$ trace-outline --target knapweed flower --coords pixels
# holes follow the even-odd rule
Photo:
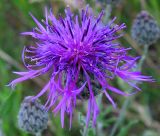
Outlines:
[[[156,20],[146,11],[141,11],[137,16],[134,21],[133,26],[132,24],[131,35],[132,37],[138,44],[143,45],[150,45],[155,43],[160,37],[160,28]]]
[[[24,35],[32,36],[36,41],[35,45],[25,47],[22,56],[24,63],[27,68],[27,72],[14,72],[22,77],[13,80],[10,84],[13,88],[18,83],[42,75],[46,73],[50,73],[50,77],[48,82],[40,92],[32,99],[36,99],[38,98],[48,91],[48,99],[45,105],[49,110],[53,106],[53,111],[56,115],[60,110],[62,128],[64,125],[64,116],[66,112],[70,117],[70,126],[71,128],[72,117],[77,99],[82,101],[84,93],[88,92],[88,108],[86,120],[87,126],[91,116],[95,126],[97,116],[99,113],[99,109],[97,105],[95,97],[96,93],[95,88],[99,88],[98,91],[104,93],[108,99],[113,105],[115,108],[115,104],[108,92],[110,91],[125,96],[130,95],[110,85],[108,81],[112,81],[115,77],[119,77],[130,85],[140,90],[132,81],[152,81],[151,77],[141,75],[141,73],[137,71],[132,72],[132,68],[139,57],[135,58],[127,55],[127,51],[130,48],[125,48],[120,45],[120,43],[112,42],[122,36],[115,33],[125,27],[125,24],[117,25],[113,25],[114,19],[106,25],[103,25],[102,20],[104,14],[103,10],[97,18],[88,12],[88,6],[86,9],[81,11],[81,16],[73,15],[69,8],[65,9],[66,16],[63,19],[60,15],[58,19],[50,12],[49,15],[46,10],[46,19],[41,23],[32,15],[31,15],[38,27],[29,32],[21,33]]]
[[[34,134],[40,133],[45,129],[47,128],[48,118],[48,113],[45,109],[45,107],[41,104],[39,100],[37,100],[31,101],[32,96],[29,96],[25,97],[22,103],[21,102],[21,106],[18,114],[18,124],[19,128],[29,133]]]

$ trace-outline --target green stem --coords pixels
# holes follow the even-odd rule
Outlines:
[[[34,135],[36,136],[42,136],[41,133],[42,132],[39,132]]]
[[[105,10],[105,15],[104,20],[105,24],[107,21],[108,23],[111,15],[112,9],[112,8],[111,4],[107,4]]]
[[[110,136],[115,136],[115,134],[118,128],[123,122],[125,118],[126,112],[129,105],[134,98],[135,97],[130,97],[126,98],[126,99],[123,105],[118,118],[110,134]],[[144,45],[144,52],[141,58],[137,67],[137,70],[141,71],[142,67],[143,64],[146,57],[148,53],[148,51],[149,45]],[[133,88],[132,88],[128,91],[131,92],[135,89]]]
[[[88,131],[88,127],[84,126],[84,128],[82,136],[87,136]]]
[[[144,60],[145,60],[148,53],[149,45],[144,45],[144,52],[142,56],[138,65],[138,70],[141,70],[142,68],[142,64],[143,66]]]
[[[142,10],[145,10],[146,8],[146,1],[144,0],[140,0]]]
[[[104,126],[101,124],[103,123],[97,120],[96,131],[97,135],[102,136],[103,136],[102,130],[103,132],[102,128],[103,130],[102,126]],[[102,109],[102,98],[103,94],[99,94],[97,100],[97,104],[100,110]]]

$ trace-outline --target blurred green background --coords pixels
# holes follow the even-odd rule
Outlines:
[[[46,77],[42,77],[41,79],[27,81],[16,86],[15,91],[6,86],[11,80],[17,77],[16,75],[12,74],[12,71],[24,70],[24,68],[21,59],[21,53],[24,46],[33,42],[30,39],[19,35],[21,32],[28,31],[35,27],[35,24],[29,15],[29,11],[40,20],[44,18],[44,7],[46,6],[53,9],[55,15],[64,14],[63,9],[69,4],[73,11],[76,12],[87,4],[91,6],[96,15],[102,8],[106,10],[106,17],[104,17],[104,24],[109,15],[112,19],[115,15],[117,18],[116,23],[126,23],[127,27],[124,37],[119,40],[124,46],[128,47],[132,46],[133,50],[129,52],[134,55],[142,55],[143,51],[143,46],[139,46],[130,38],[130,31],[132,23],[136,15],[143,9],[147,10],[158,22],[160,25],[160,0],[121,0],[120,3],[116,2],[111,6],[104,1],[106,0],[63,0],[1,0],[0,3],[0,136],[29,136],[31,135],[19,130],[17,123],[17,116],[20,104],[24,97],[34,95],[42,88],[43,83],[46,79]],[[130,103],[125,116],[125,119],[118,129],[116,135],[117,136],[160,136],[160,69],[160,40],[155,44],[150,47],[148,56],[143,66],[143,74],[147,75],[151,75],[156,79],[156,83],[143,83],[141,87],[143,91],[137,94],[133,100]],[[50,120],[48,124],[48,129],[44,131],[42,135],[47,136],[79,136],[81,135],[83,120],[78,116],[80,110],[85,116],[85,109],[84,104],[79,104],[74,116],[73,126],[71,130],[68,129],[67,121],[64,129],[61,128],[59,115],[55,118],[51,112],[50,116]],[[100,115],[98,119],[99,124],[102,124],[101,132],[95,132],[91,129],[88,135],[92,136],[97,135],[97,136],[101,135],[108,136],[115,123],[121,108],[126,98],[112,94],[118,106],[115,111],[108,102],[104,96]],[[126,86],[117,79],[113,84],[123,89]],[[45,97],[43,97],[41,102],[45,101]]]

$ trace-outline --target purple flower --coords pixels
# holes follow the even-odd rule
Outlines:
[[[87,86],[89,91],[88,110],[86,119],[87,125],[92,116],[93,121],[93,125],[95,125],[97,116],[99,113],[99,109],[96,102],[92,80],[96,81],[99,86],[101,87],[100,91],[105,94],[108,99],[113,105],[115,108],[115,104],[107,91],[111,91],[124,96],[132,95],[124,92],[110,85],[108,81],[112,81],[115,77],[119,77],[130,85],[134,87],[138,90],[141,90],[131,81],[152,81],[151,77],[141,75],[141,73],[137,71],[132,73],[132,69],[135,65],[136,60],[139,59],[127,55],[128,48],[121,47],[120,43],[112,42],[122,36],[121,35],[117,35],[116,32],[125,28],[125,24],[117,25],[113,25],[114,19],[109,23],[107,25],[103,25],[101,19],[104,14],[103,10],[96,19],[93,15],[89,15],[88,8],[87,6],[86,10],[82,10],[80,18],[78,15],[74,16],[68,7],[65,11],[66,17],[62,18],[60,15],[57,20],[51,11],[49,15],[46,10],[46,19],[42,21],[44,23],[40,23],[33,15],[31,15],[38,27],[34,29],[30,32],[25,32],[21,34],[28,35],[33,37],[36,41],[35,45],[25,47],[22,56],[24,64],[28,70],[25,72],[13,72],[15,73],[21,76],[21,77],[14,80],[9,85],[13,87],[18,83],[26,80],[31,79],[44,74],[48,72],[51,73],[50,78],[48,82],[40,92],[32,99],[36,99],[38,98],[48,91],[48,99],[45,105],[48,109],[54,107],[53,111],[56,115],[60,111],[61,116],[61,120],[62,128],[64,125],[64,114],[67,113],[70,117],[70,126],[71,128],[72,117],[73,111],[76,105],[76,100],[84,90]],[[82,83],[79,87],[80,77],[81,75],[83,78]]]

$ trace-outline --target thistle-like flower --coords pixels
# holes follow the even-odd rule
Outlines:
[[[25,98],[21,104],[21,105],[18,116],[18,122],[19,128],[20,128],[25,131],[29,133],[34,134],[40,133],[45,129],[47,128],[48,116],[48,112],[46,112],[45,108],[39,101],[39,100],[32,101],[32,96],[29,96],[25,97]]]
[[[137,16],[134,21],[134,22],[132,26],[131,33],[132,38],[139,44],[142,45],[150,45],[156,42],[160,37],[160,28],[157,23],[157,21],[146,11],[141,11]]]
[[[152,81],[151,77],[141,75],[139,71],[132,72],[132,68],[139,57],[135,58],[127,55],[127,51],[130,48],[124,48],[118,43],[112,42],[122,36],[120,35],[116,35],[116,32],[126,27],[125,24],[117,25],[113,26],[114,19],[106,25],[103,25],[101,20],[104,14],[103,10],[96,19],[92,14],[89,14],[87,6],[86,10],[82,10],[81,15],[73,15],[69,8],[65,9],[66,17],[62,18],[60,15],[58,20],[50,11],[49,16],[46,10],[46,19],[42,21],[43,25],[32,15],[31,15],[38,27],[31,32],[25,32],[21,34],[32,36],[37,42],[32,46],[25,47],[22,56],[24,63],[28,70],[27,72],[14,72],[22,77],[14,80],[9,84],[13,87],[18,83],[44,74],[50,72],[51,74],[48,82],[40,92],[32,99],[36,99],[38,98],[48,91],[48,98],[45,105],[49,110],[53,106],[53,111],[56,115],[60,110],[62,128],[64,125],[64,116],[66,112],[70,117],[70,126],[71,128],[72,117],[77,99],[80,99],[86,91],[88,94],[87,98],[88,100],[88,110],[86,120],[87,126],[92,114],[93,125],[95,125],[97,116],[99,113],[99,109],[96,102],[95,96],[96,94],[95,87],[99,88],[98,92],[104,93],[108,99],[113,105],[115,108],[115,104],[108,92],[110,91],[124,96],[128,96],[130,95],[108,84],[116,77],[120,78],[136,89],[141,90],[131,81]]]

